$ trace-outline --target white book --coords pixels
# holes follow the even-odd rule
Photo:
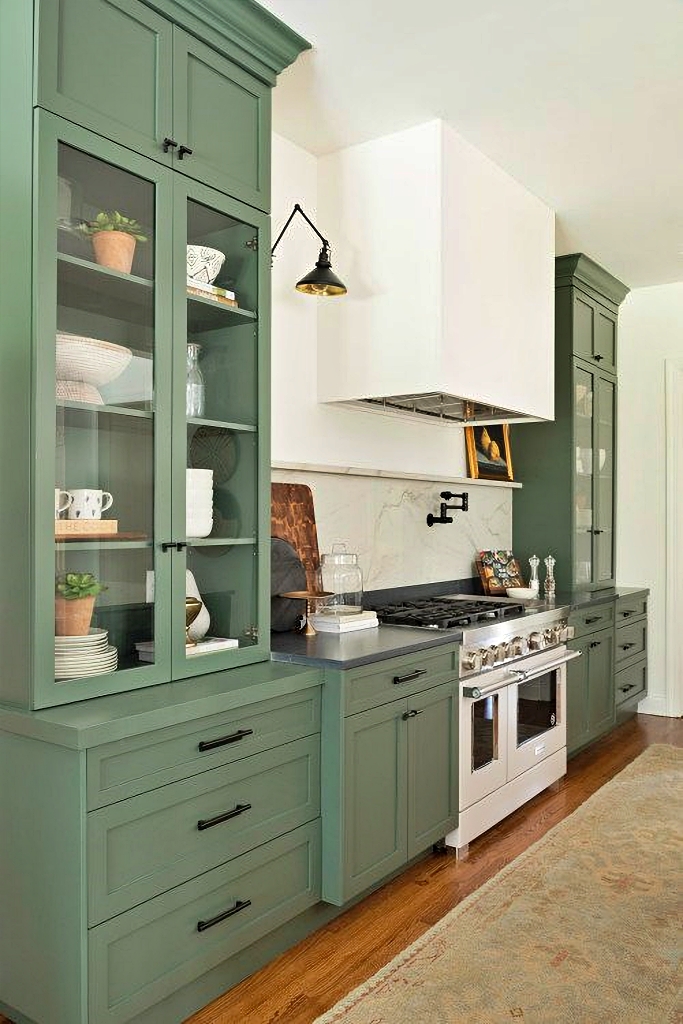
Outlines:
[[[317,631],[340,634],[370,628],[377,628],[379,624],[376,614],[367,612],[352,616],[338,616],[322,614],[312,614],[309,621]]]
[[[186,646],[186,656],[193,656],[212,652],[225,649],[235,648],[239,646],[238,639],[217,637],[206,637],[198,640],[196,644]],[[135,644],[140,660],[154,662],[154,641],[144,641]]]
[[[236,297],[234,292],[225,288],[196,280],[191,278],[187,278],[187,287],[191,287],[205,292],[210,295],[220,296],[225,298],[234,299]]]

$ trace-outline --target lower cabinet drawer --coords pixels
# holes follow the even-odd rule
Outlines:
[[[647,619],[642,619],[619,627],[616,631],[616,643],[615,658],[617,666],[623,661],[645,653],[647,649]]]
[[[616,674],[615,699],[617,708],[626,701],[645,697],[647,689],[647,661],[643,660],[620,670]]]
[[[616,619],[617,625],[628,620],[630,618],[646,615],[647,611],[647,595],[624,597],[617,599],[616,610]]]
[[[89,1024],[123,1024],[319,901],[320,888],[320,833],[318,819],[90,930],[89,935]]]
[[[87,820],[88,862],[88,925],[99,923],[320,815],[320,736],[314,735],[90,813]]]
[[[158,788],[172,782],[276,746],[320,730],[320,687],[312,688],[236,708],[229,711],[95,747],[87,752],[87,797],[89,810]]]
[[[568,620],[575,630],[575,636],[579,637],[610,626],[614,621],[614,602],[607,601],[588,608],[573,612]]]
[[[424,652],[392,659],[345,672],[345,689],[344,712],[346,716],[422,691],[452,677],[457,666],[456,648],[449,645],[441,648],[437,651]]]

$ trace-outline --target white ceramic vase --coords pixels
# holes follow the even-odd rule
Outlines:
[[[190,570],[186,570],[186,596],[190,597],[194,597],[202,601],[202,607],[197,617],[192,623],[189,628],[189,635],[192,640],[198,640],[202,638],[207,634],[210,623],[210,615],[202,597],[199,591],[193,574]]]

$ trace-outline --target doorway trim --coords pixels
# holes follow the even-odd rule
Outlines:
[[[683,554],[680,547],[683,540],[683,530],[680,525],[683,518],[683,425],[683,359],[666,359],[665,364],[666,486],[666,613],[665,620],[666,638],[665,642],[666,714],[673,717],[681,716],[683,712],[683,644],[681,640],[681,623],[683,619]]]

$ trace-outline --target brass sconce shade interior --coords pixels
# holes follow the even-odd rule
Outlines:
[[[330,252],[329,242],[320,233],[297,202],[294,207],[272,248],[271,253],[272,258],[279,243],[296,213],[300,213],[323,243],[315,267],[296,284],[296,290],[308,294],[319,296],[345,295],[348,289],[331,269]]]

